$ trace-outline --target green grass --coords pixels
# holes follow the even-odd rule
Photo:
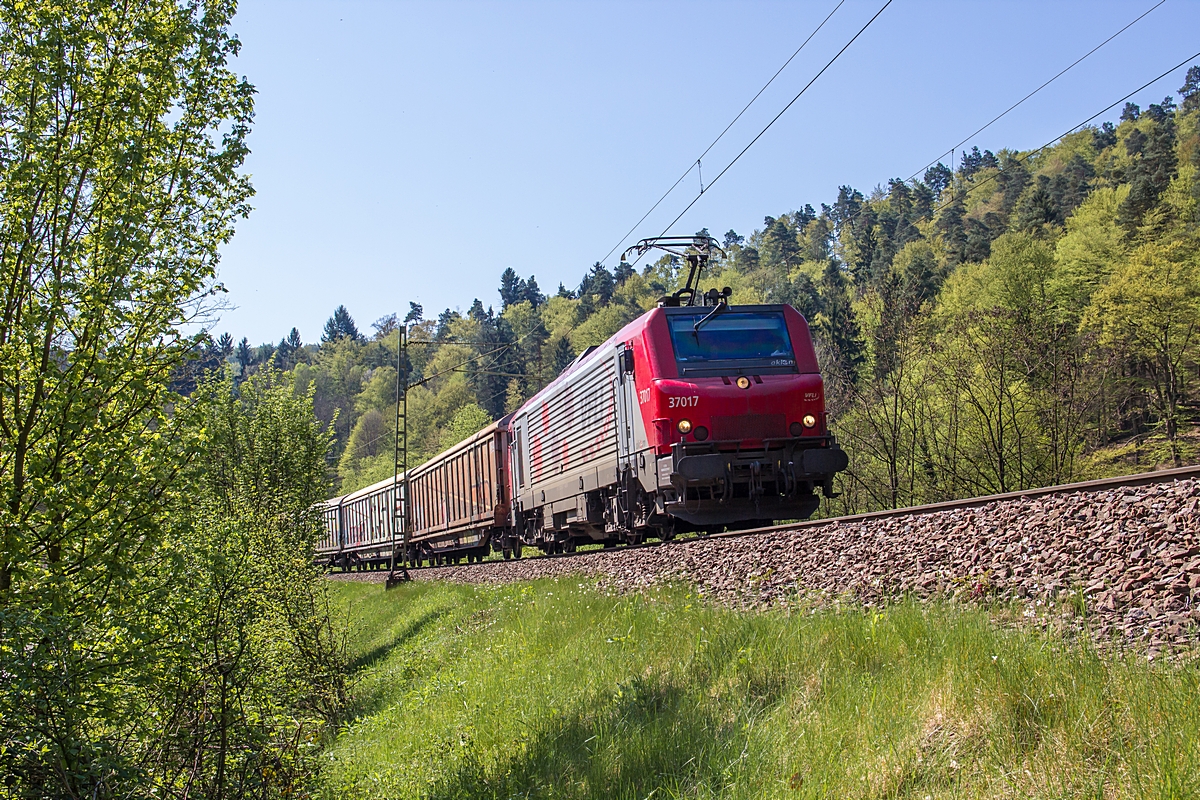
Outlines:
[[[328,748],[319,795],[330,797],[447,798],[691,798],[1200,797],[1200,666],[1148,663],[1143,655],[1104,656],[1041,633],[1000,628],[982,611],[946,606],[901,605],[886,610],[738,613],[703,604],[682,589],[640,597],[608,597],[571,580],[491,587],[416,583],[387,593],[374,585],[338,584],[335,592],[352,609],[356,684],[354,719]]]

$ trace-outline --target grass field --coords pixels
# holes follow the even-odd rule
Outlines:
[[[350,608],[357,698],[353,720],[329,747],[319,794],[329,797],[428,798],[689,798],[1200,797],[1200,666],[1148,663],[1143,655],[1103,655],[1042,633],[1001,629],[983,611],[944,606],[901,605],[882,611],[736,613],[699,602],[684,589],[639,597],[609,597],[570,580],[491,587],[416,583],[386,593],[379,585],[337,584],[336,597]]]

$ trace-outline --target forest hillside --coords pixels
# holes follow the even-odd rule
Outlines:
[[[823,513],[848,513],[1006,491],[1200,460],[1200,142],[1200,67],[1192,66],[1178,95],[1143,109],[1128,103],[1118,121],[1073,133],[1041,151],[965,151],[953,170],[938,162],[918,180],[891,179],[867,191],[843,185],[832,200],[765,217],[761,228],[747,234],[714,232],[727,251],[702,277],[701,284],[733,287],[733,303],[791,303],[812,323],[826,380],[832,425],[852,458],[838,497]],[[680,263],[668,256],[642,267],[593,265],[576,285],[548,292],[510,266],[499,277],[499,295],[428,316],[416,303],[361,330],[345,307],[335,309],[317,343],[305,343],[295,328],[277,343],[254,347],[227,334],[212,342],[199,368],[226,363],[241,380],[268,364],[293,373],[297,392],[313,387],[321,420],[336,422],[331,466],[337,493],[351,491],[393,474],[398,326],[411,325],[409,358],[409,464],[414,466],[521,404],[589,346],[600,343],[681,283]]]

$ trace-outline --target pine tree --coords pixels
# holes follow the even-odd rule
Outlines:
[[[1156,121],[1148,135],[1137,129],[1133,130],[1126,140],[1126,153],[1134,159],[1127,177],[1131,186],[1129,194],[1119,210],[1118,221],[1131,232],[1141,224],[1143,216],[1154,206],[1177,173],[1177,159],[1175,151],[1176,131],[1173,105],[1168,97],[1162,105],[1152,104],[1145,113]]]
[[[799,262],[799,245],[793,233],[784,222],[782,218],[778,219],[767,217],[770,221],[763,235],[763,254],[767,264],[778,265],[789,268]]]
[[[996,182],[1001,191],[1001,209],[1005,215],[1010,214],[1031,180],[1030,173],[1024,161],[1016,157],[1010,152],[1002,151],[1000,170],[996,177]]]
[[[828,209],[829,216],[834,222],[839,232],[844,226],[854,222],[863,206],[864,197],[860,192],[847,185],[839,186],[839,191],[837,199],[832,207]]]
[[[951,265],[959,263],[964,260],[966,251],[967,239],[964,220],[966,212],[962,197],[957,195],[939,214],[935,227],[941,235],[948,261]]]
[[[1096,151],[1098,152],[1117,143],[1117,138],[1115,126],[1110,122],[1105,121],[1099,128],[1093,129],[1093,145]]]
[[[936,198],[940,199],[941,195],[950,185],[953,178],[953,174],[949,168],[939,161],[935,166],[929,168],[925,173],[923,177],[923,181],[934,194]]]
[[[502,310],[522,301],[524,292],[523,281],[512,267],[507,267],[501,275],[499,292],[502,303]]]
[[[466,365],[467,381],[476,398],[476,402],[495,420],[505,413],[507,381],[504,373],[514,372],[517,368],[513,354],[515,339],[510,325],[504,317],[497,317],[490,307],[485,311],[480,301],[476,300],[467,314],[470,318],[478,323],[479,344],[473,346],[480,357]]]
[[[817,215],[811,204],[805,204],[801,209],[792,213],[793,223],[798,231],[803,231],[809,223],[816,219]]]
[[[815,284],[808,273],[801,271],[794,280],[789,283],[780,299],[793,307],[812,324],[816,322],[818,315],[822,309],[821,296]]]
[[[912,210],[914,218],[918,220],[927,220],[932,217],[935,198],[934,194],[930,188],[922,182],[917,182],[914,186],[912,192],[913,203]]]
[[[421,322],[423,319],[423,308],[421,304],[410,301],[409,304],[410,308],[404,319],[404,323],[407,325]]]
[[[622,286],[626,280],[634,275],[635,271],[632,266],[622,259],[615,269],[614,273],[614,277],[617,287]]]
[[[576,354],[568,338],[564,336],[556,341],[552,349],[551,358],[554,371],[556,375],[561,373],[574,361]]]
[[[292,359],[293,351],[287,338],[285,336],[279,343],[275,350],[274,359],[274,366],[281,370],[288,370],[292,365]]]
[[[218,338],[216,345],[221,357],[224,359],[229,357],[233,354],[234,346],[232,337],[227,331]]]
[[[825,268],[820,284],[819,293],[822,310],[817,328],[819,334],[824,338],[837,361],[837,367],[852,383],[855,379],[859,368],[865,360],[864,347],[859,326],[851,302],[848,284],[839,266],[831,260]]]
[[[448,338],[451,324],[455,321],[462,318],[458,312],[447,309],[439,314],[437,321],[435,333],[435,339],[439,341],[443,341]]]
[[[523,300],[529,302],[532,308],[536,309],[546,301],[546,297],[541,292],[534,275],[531,275],[529,279],[523,283]]]
[[[1182,99],[1180,107],[1181,112],[1188,112],[1200,107],[1200,66],[1193,65],[1187,72],[1184,85],[1178,90]]]
[[[245,336],[237,345],[236,357],[238,362],[241,367],[242,374],[244,375],[246,371],[254,362],[253,355],[247,338]]]
[[[339,305],[325,325],[322,339],[322,343],[328,343],[340,338],[346,337],[360,342],[363,338],[356,326],[353,319],[344,305]]]
[[[973,146],[971,153],[963,152],[962,161],[958,173],[965,178],[969,178],[981,170],[998,167],[999,163],[996,157],[990,150],[986,150],[981,153],[977,146]]]
[[[289,333],[286,341],[293,352],[300,350],[303,345],[300,335],[297,328],[293,327]]]
[[[582,280],[579,289],[579,297],[594,296],[598,299],[598,306],[606,306],[612,298],[616,285],[613,274],[599,262],[596,262]]]

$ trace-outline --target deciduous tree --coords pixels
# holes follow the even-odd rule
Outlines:
[[[169,631],[157,612],[174,577],[161,549],[182,471],[201,444],[187,403],[170,394],[170,381],[203,339],[185,332],[213,290],[214,266],[237,218],[247,213],[251,187],[241,169],[254,89],[228,69],[239,43],[227,30],[234,3],[143,0],[116,8],[109,2],[81,0],[68,4],[33,2],[0,4],[0,579],[0,791],[12,796],[109,797],[150,791],[154,740],[166,721],[146,713],[146,690],[161,674]]]

